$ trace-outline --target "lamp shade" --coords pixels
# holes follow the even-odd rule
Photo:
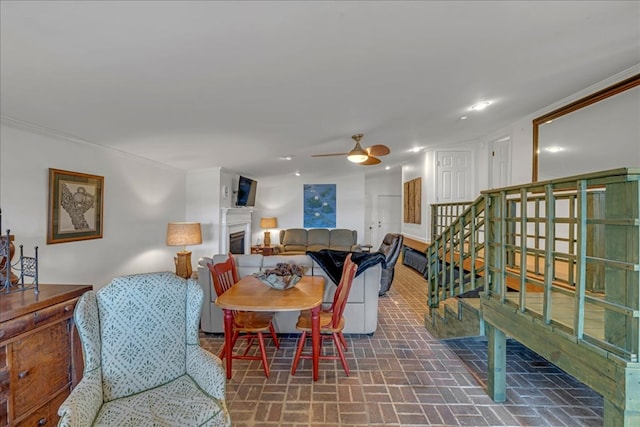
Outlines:
[[[261,218],[260,224],[261,228],[266,229],[276,228],[277,226],[277,218],[273,217],[264,217],[266,218]]]
[[[200,223],[194,222],[169,222],[167,229],[166,245],[171,246],[177,246],[196,245],[202,243],[201,227]]]

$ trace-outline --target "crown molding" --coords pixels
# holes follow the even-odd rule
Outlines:
[[[184,170],[163,163],[134,154],[108,146],[101,145],[67,133],[51,128],[0,114],[0,123],[7,126],[41,135],[76,144],[88,146],[116,153],[120,155],[155,165],[161,167],[174,170]]]

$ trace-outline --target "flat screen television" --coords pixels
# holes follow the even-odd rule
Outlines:
[[[240,175],[237,196],[236,206],[255,206],[255,200],[257,185],[257,181],[251,179]]]

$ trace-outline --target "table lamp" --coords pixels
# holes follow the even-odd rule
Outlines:
[[[266,218],[261,218],[260,224],[261,228],[266,229],[268,230],[264,232],[264,246],[271,246],[270,233],[269,229],[278,227],[277,226],[277,218],[273,217],[264,217]]]
[[[190,277],[192,273],[191,252],[186,250],[186,245],[196,245],[202,243],[201,227],[199,222],[169,222],[167,229],[166,244],[169,246],[182,246],[183,250],[178,252],[174,260],[176,267],[176,275],[186,279]]]

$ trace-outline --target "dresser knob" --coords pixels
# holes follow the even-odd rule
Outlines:
[[[6,333],[7,332],[3,329],[1,329],[0,332],[0,338],[4,337]]]
[[[72,307],[71,305],[67,305],[64,307],[64,311],[67,312],[71,311]]]
[[[43,426],[47,424],[47,419],[45,418],[41,418],[38,422],[38,426]]]
[[[23,379],[27,377],[29,373],[29,370],[25,370],[18,373],[18,377],[19,379]]]

